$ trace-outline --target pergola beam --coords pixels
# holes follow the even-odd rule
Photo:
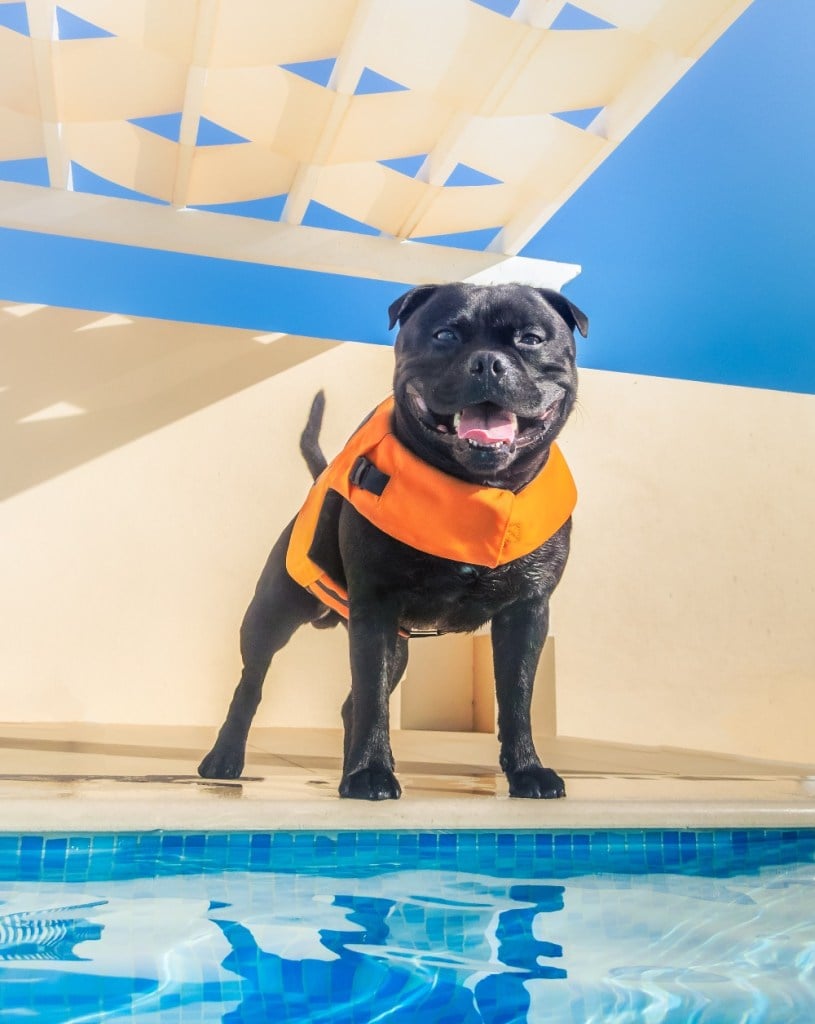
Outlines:
[[[473,114],[456,114],[450,121],[445,133],[424,161],[416,175],[417,179],[441,188],[459,163],[456,152]],[[480,106],[476,116],[491,117],[513,83],[532,57],[540,43],[540,38],[530,33],[521,38],[511,60],[493,84]],[[548,27],[565,4],[565,0],[524,0],[513,13],[512,19],[532,24],[537,28]],[[428,191],[416,205],[407,217],[398,233],[399,238],[410,237],[436,198],[436,192]]]
[[[511,216],[489,246],[490,251],[512,255],[521,251],[610,154],[674,86],[694,64],[696,57],[683,52],[661,49],[655,52],[638,73],[630,78],[616,96],[598,115],[587,130],[605,139],[607,144],[588,160],[556,196],[526,201]],[[692,50],[697,54],[706,50],[750,4],[753,0],[709,0],[711,8],[717,3],[721,9],[709,25],[697,33]],[[682,0],[668,0],[659,6],[650,22],[654,23],[667,12],[679,11]],[[533,196],[537,169],[531,168],[521,193]],[[614,3],[598,4],[604,14],[614,15]],[[641,28],[647,36],[649,25],[647,21]]]
[[[497,229],[489,260],[517,254],[752,0],[576,0],[579,8],[608,22],[608,27],[557,20],[566,0],[522,0],[509,18],[467,0],[306,0],[276,4],[263,0],[183,0],[170,4],[147,0],[108,5],[104,0],[73,0],[67,9],[87,22],[59,35],[56,0],[25,0],[30,32],[0,30],[0,108],[8,133],[19,133],[4,149],[47,161],[52,190],[71,193],[71,160],[97,177],[85,187],[141,195],[182,211],[190,206],[242,210],[249,216],[280,217],[262,228],[220,221],[212,234],[235,240],[257,230],[263,234],[254,251],[303,221],[312,200],[381,234],[383,242]],[[300,62],[336,57],[327,87],[292,73]],[[170,218],[142,208],[139,217],[175,242],[187,233]],[[351,261],[354,275],[367,244],[357,239],[326,246]],[[462,267],[467,261],[444,248],[430,259],[437,280],[445,267]],[[204,115],[224,132],[217,146],[198,145]],[[459,163],[474,169],[476,185],[447,183]],[[356,91],[366,66],[389,81]],[[602,111],[587,128],[568,113],[594,110]],[[160,119],[180,114],[179,137],[165,131]],[[403,261],[393,248],[384,259],[388,269]],[[299,251],[305,234],[288,240]],[[67,217],[56,205],[57,222]]]
[[[58,79],[59,71],[58,64],[54,59],[54,42],[56,38],[56,3],[52,0],[26,0],[26,7],[37,88],[37,96],[41,114],[44,149],[51,188],[68,189],[70,182],[70,164],[62,143],[62,129],[59,105],[60,88]]]
[[[195,255],[216,259],[417,285],[455,280],[519,280],[542,286],[559,288],[579,274],[579,265],[523,258],[508,258],[502,254],[399,241],[392,239],[195,210],[178,210],[165,206],[75,192],[67,193],[23,184],[0,182],[0,225],[15,230]]]
[[[321,171],[336,141],[349,108],[350,101],[364,66],[362,43],[373,0],[359,0],[341,50],[336,60],[328,85],[333,94],[332,103],[315,149],[309,162],[301,165],[296,172],[283,209],[281,220],[290,224],[300,224],[317,187]]]
[[[179,209],[186,206],[199,127],[202,113],[208,66],[216,28],[219,4],[219,0],[199,0],[194,30],[194,38],[191,63],[188,72],[178,140],[179,149],[172,195],[172,205]]]

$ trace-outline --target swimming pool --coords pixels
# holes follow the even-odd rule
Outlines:
[[[815,1017],[815,830],[668,831],[589,832],[167,833],[56,836],[0,835],[0,1010],[3,1020],[64,1024],[123,1020],[145,1024],[266,1024],[271,1021],[393,1022],[425,1021],[429,1024],[534,1021],[604,1024],[726,1024],[811,1024]]]

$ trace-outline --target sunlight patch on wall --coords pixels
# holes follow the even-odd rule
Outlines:
[[[287,332],[269,332],[271,333],[262,334],[254,337],[254,340],[259,343],[264,345],[268,345],[288,336]]]
[[[20,303],[2,307],[2,311],[18,318],[25,317],[42,309],[47,308],[45,304],[31,303]]]
[[[87,414],[87,410],[68,402],[59,402],[54,404],[18,420],[18,424],[23,424],[68,418]]]
[[[117,314],[112,314],[91,322],[75,329],[75,333],[102,328],[116,327],[129,325],[134,322],[131,318]]]

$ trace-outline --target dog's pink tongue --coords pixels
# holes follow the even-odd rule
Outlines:
[[[517,420],[513,413],[494,407],[478,405],[464,408],[461,413],[457,428],[457,433],[459,438],[486,444],[501,442],[510,444],[515,440]]]

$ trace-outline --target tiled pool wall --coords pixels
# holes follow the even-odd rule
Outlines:
[[[737,829],[681,830],[639,830],[571,831],[356,831],[324,832],[298,831],[98,833],[47,834],[0,834],[0,880],[58,880],[67,882],[217,871],[275,871],[312,874],[327,871],[347,873],[416,868],[508,874],[560,876],[599,872],[725,874],[754,870],[760,867],[815,859],[815,829]]]

